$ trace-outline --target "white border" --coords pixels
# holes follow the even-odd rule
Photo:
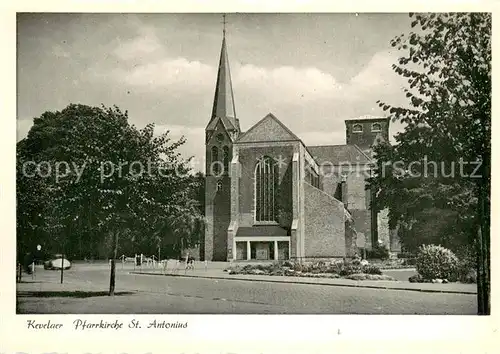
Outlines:
[[[498,34],[498,3],[494,1],[373,1],[369,0],[340,2],[318,1],[244,1],[201,1],[185,0],[177,5],[153,0],[131,1],[110,1],[80,0],[35,1],[3,1],[0,6],[0,35],[2,40],[1,91],[0,147],[2,152],[0,174],[0,211],[3,223],[0,261],[2,286],[0,293],[0,351],[7,353],[19,352],[34,353],[50,352],[55,353],[75,352],[100,353],[116,352],[127,353],[269,353],[368,352],[425,352],[446,353],[450,352],[473,353],[498,351],[499,336],[497,296],[498,292],[498,260],[495,256],[499,248],[498,228],[499,218],[492,219],[492,317],[442,316],[200,316],[169,316],[170,320],[189,321],[189,328],[183,331],[145,330],[139,332],[126,330],[114,333],[106,331],[77,332],[67,328],[61,331],[27,331],[25,322],[29,315],[15,315],[15,220],[16,72],[15,68],[16,28],[16,12],[254,12],[379,12],[440,11],[494,11],[493,32]],[[38,320],[51,318],[70,323],[77,317],[91,319],[121,319],[128,321],[132,318],[151,319],[165,316],[43,316],[37,315]],[[496,197],[499,191],[497,184],[492,184],[492,215],[499,215]],[[498,161],[498,144],[493,140],[493,161]],[[493,80],[493,94],[499,91],[498,80]],[[497,46],[493,45],[493,57],[498,58]],[[497,112],[498,106],[494,99],[492,111]],[[495,182],[497,171],[494,167],[492,177]],[[498,44],[497,36],[493,34],[493,43]],[[493,119],[493,132],[498,124]]]

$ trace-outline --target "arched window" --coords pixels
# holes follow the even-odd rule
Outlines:
[[[218,148],[215,146],[213,146],[211,150],[211,166],[210,171],[214,174],[218,175],[220,172],[219,154]]]
[[[358,133],[362,132],[363,130],[363,128],[361,124],[354,124],[353,127],[353,132]]]
[[[213,146],[211,150],[211,158],[212,162],[214,162],[218,160],[218,148],[215,146]]]
[[[223,149],[223,157],[224,173],[229,173],[229,148],[228,146],[224,146]]]
[[[216,190],[218,191],[222,190],[222,181],[219,180],[216,185]]]
[[[278,185],[278,167],[273,158],[265,156],[259,159],[255,169],[255,220],[258,222],[272,222],[277,220],[277,204],[275,198]]]
[[[372,132],[380,132],[382,129],[381,124],[377,123],[373,123],[371,129]]]

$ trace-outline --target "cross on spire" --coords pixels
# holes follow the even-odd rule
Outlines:
[[[223,23],[223,34],[218,71],[211,121],[207,127],[207,130],[212,130],[216,127],[214,126],[218,121],[216,118],[222,119],[226,128],[227,129],[239,131],[239,125],[235,113],[234,102],[231,78],[229,66],[229,62],[227,53],[226,40],[225,36],[227,23],[225,14],[223,14],[222,25]]]
[[[223,27],[223,35],[225,38],[226,32],[226,25],[227,23],[226,18],[226,14],[223,14],[223,23],[222,21]]]

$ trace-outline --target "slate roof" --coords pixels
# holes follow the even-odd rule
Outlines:
[[[287,230],[277,225],[256,225],[258,226],[246,227],[239,227],[236,236],[290,236]]]
[[[215,130],[216,126],[220,119],[226,130],[234,130],[236,129],[230,119],[226,117],[214,117],[209,123],[206,129],[207,130]]]
[[[234,100],[231,77],[225,37],[224,36],[222,43],[220,58],[218,69],[216,88],[214,98],[211,120],[206,129],[211,130],[215,129],[216,124],[218,120],[217,118],[221,119],[227,130],[237,130],[239,123],[236,118]]]
[[[316,161],[320,164],[325,162],[329,162],[333,164],[350,162],[348,163],[360,163],[360,164],[373,162],[372,161],[369,156],[364,153],[357,145],[327,145],[323,146],[308,146],[307,148],[311,155],[312,154]]]

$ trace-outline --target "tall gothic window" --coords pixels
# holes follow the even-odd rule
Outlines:
[[[215,146],[213,146],[211,150],[211,158],[212,162],[214,162],[218,160],[218,148]]]
[[[255,170],[255,220],[258,222],[271,222],[277,220],[277,212],[276,193],[278,185],[278,167],[273,158],[267,156],[261,158],[257,164]]]
[[[224,146],[223,149],[223,157],[224,173],[230,174],[229,173],[229,148],[228,146]]]
[[[213,146],[211,150],[211,161],[210,172],[214,174],[219,174],[220,170],[219,156],[218,152],[219,152],[217,147],[215,146]]]

